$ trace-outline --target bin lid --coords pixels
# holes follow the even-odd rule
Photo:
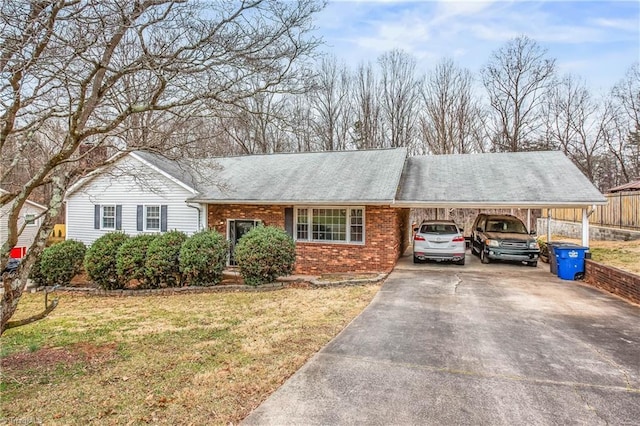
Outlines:
[[[554,247],[582,247],[578,244],[570,242],[556,241],[552,241],[552,242],[548,244]]]
[[[589,247],[585,247],[577,245],[573,245],[571,246],[566,246],[554,247],[556,251],[575,250],[589,250]]]

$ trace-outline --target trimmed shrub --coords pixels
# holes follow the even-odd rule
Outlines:
[[[284,230],[269,226],[259,226],[246,233],[239,241],[234,250],[234,258],[238,265],[241,274],[246,284],[255,286],[272,282],[279,276],[289,275],[293,270],[295,259],[295,244],[293,240]]]
[[[130,238],[123,243],[118,250],[116,258],[116,268],[119,279],[125,283],[125,284],[134,279],[137,280],[142,288],[146,287],[145,265],[146,261],[148,248],[151,242],[157,238],[158,234],[140,234]]]
[[[67,240],[51,246],[44,249],[38,261],[37,271],[31,272],[42,285],[59,285],[64,286],[68,285],[73,277],[82,271],[83,260],[86,252],[86,247],[82,242],[71,240]]]
[[[118,275],[116,265],[116,260],[118,251],[121,246],[130,237],[122,232],[113,232],[104,235],[94,241],[87,251],[84,261],[84,267],[90,279],[100,287],[106,290],[120,289],[125,287],[125,281],[121,280]]]
[[[221,234],[214,230],[206,230],[197,233],[188,238],[181,247],[179,258],[180,268],[184,278],[189,285],[197,285],[202,286],[218,284],[222,278],[222,273],[225,266],[228,252],[229,244],[225,238]]]
[[[147,259],[145,265],[145,274],[150,286],[156,288],[164,285],[170,287],[175,287],[182,284],[182,277],[180,272],[179,257],[181,247],[187,238],[185,233],[175,230],[160,235],[150,243],[147,252]]]
[[[46,277],[42,274],[40,266],[42,257],[41,254],[35,261],[31,268],[29,274],[29,278],[35,283],[37,287],[45,286],[47,283]]]

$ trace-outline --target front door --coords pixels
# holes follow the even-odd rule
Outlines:
[[[252,220],[246,220],[229,220],[228,229],[228,236],[230,243],[230,248],[229,265],[236,265],[233,255],[234,250],[236,245],[240,238],[257,225],[260,221]]]

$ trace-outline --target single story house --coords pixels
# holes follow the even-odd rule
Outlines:
[[[227,237],[233,246],[244,233],[260,223],[282,228],[296,240],[296,273],[311,274],[338,272],[390,271],[410,243],[409,213],[412,207],[453,206],[476,207],[532,207],[569,205],[587,207],[605,201],[602,195],[563,154],[558,152],[407,157],[406,148],[374,150],[277,154],[171,161],[159,155],[143,152],[131,152],[106,169],[89,176],[71,188],[66,197],[67,238],[90,244],[106,232],[121,230],[131,235],[177,229],[190,234],[205,228],[215,229]],[[565,176],[565,183],[553,181],[560,176]],[[233,264],[232,249],[229,261]]]
[[[33,201],[27,200],[21,208],[17,224],[18,229],[23,228],[19,236],[16,246],[11,249],[11,257],[18,258],[22,258],[34,241],[41,222],[40,216],[46,211],[45,207]],[[10,203],[0,207],[0,242],[4,243],[6,241],[8,232],[8,217],[10,210]],[[1,192],[7,192],[1,189],[0,189]]]

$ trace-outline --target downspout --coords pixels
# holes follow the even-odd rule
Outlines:
[[[551,216],[552,218],[551,209],[549,208],[547,208],[547,244],[550,244],[551,242]]]
[[[589,229],[589,218],[596,210],[595,205],[588,209],[583,209],[582,228],[582,245],[587,248],[589,245],[590,230]]]
[[[198,231],[202,230],[202,222],[201,218],[202,216],[202,212],[200,207],[195,205],[192,205],[187,202],[186,205],[188,207],[196,209],[198,213],[197,228]]]

